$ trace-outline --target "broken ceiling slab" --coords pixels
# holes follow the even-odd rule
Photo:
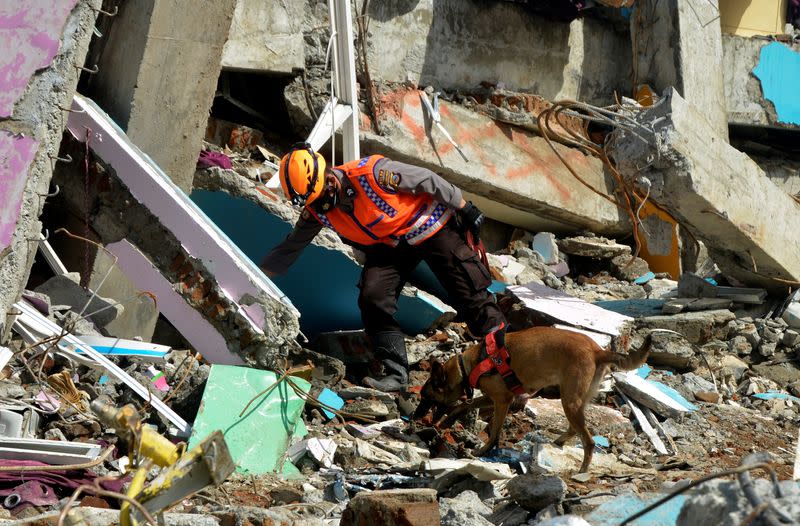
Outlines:
[[[634,319],[633,318],[607,310],[565,293],[540,284],[530,283],[523,286],[509,286],[507,290],[514,294],[528,308],[569,324],[604,334],[615,336],[621,334],[625,325]]]
[[[380,125],[383,135],[377,135],[362,126],[362,151],[369,153],[379,153],[393,159],[431,169],[466,192],[465,198],[472,200],[491,218],[530,230],[558,232],[584,230],[613,235],[627,231],[627,220],[621,210],[583,185],[571,174],[542,137],[521,128],[494,120],[486,115],[440,99],[439,108],[442,124],[471,161],[467,163],[439,129],[433,127],[421,99],[422,91],[401,87],[383,90],[380,95]],[[576,149],[554,143],[556,148],[583,179],[600,191],[608,194],[612,192],[601,161]],[[292,109],[296,112],[308,112],[304,97]],[[291,105],[295,97],[287,91],[287,103]]]
[[[252,362],[268,366],[289,346],[296,345],[295,339],[299,331],[299,313],[289,300],[194,203],[183,191],[178,188],[150,158],[133,145],[123,131],[91,100],[76,95],[67,127],[78,141],[88,141],[93,152],[115,176],[109,186],[117,185],[117,192],[129,192],[136,202],[126,206],[128,217],[136,217],[153,227],[152,231],[139,224],[136,234],[142,238],[149,232],[150,238],[136,240],[137,244],[158,267],[159,271],[170,278],[186,303],[201,311],[204,318],[223,334],[229,350]],[[111,232],[105,242],[114,242],[127,235],[113,232],[114,217],[100,209],[94,218],[96,230],[98,221],[104,221],[102,230]],[[106,209],[113,209],[118,197],[100,193]],[[174,254],[175,258],[170,261],[163,254]],[[165,248],[165,239],[173,240]]]
[[[358,283],[361,271],[358,255],[331,230],[326,228],[321,231],[284,275],[272,279],[303,314],[300,321],[304,333],[309,337],[331,331],[362,328],[363,324],[358,306]],[[254,262],[259,262],[287,236],[300,213],[268,189],[242,177],[234,171],[213,168],[197,172],[191,198],[204,213]],[[447,322],[455,317],[455,311],[432,295],[413,287],[406,287],[399,298],[396,318],[405,332],[414,335]]]
[[[618,129],[615,133],[612,154],[622,174],[637,184],[645,178],[650,182],[650,198],[667,210],[698,239],[706,245],[711,256],[725,274],[751,286],[759,286],[773,290],[786,289],[785,280],[797,281],[800,277],[800,245],[796,244],[797,225],[800,220],[800,208],[794,199],[769,180],[755,162],[714,133],[707,121],[671,87],[665,93],[660,103],[637,114],[634,119],[641,125],[635,134],[628,130]]]

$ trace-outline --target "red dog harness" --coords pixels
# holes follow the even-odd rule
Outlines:
[[[478,363],[469,374],[469,384],[471,388],[477,388],[478,381],[482,376],[496,372],[500,374],[508,389],[517,395],[526,393],[524,387],[510,366],[511,358],[505,346],[498,347],[495,337],[496,330],[487,335],[480,347],[480,357]],[[504,325],[501,325],[498,330],[503,329]]]

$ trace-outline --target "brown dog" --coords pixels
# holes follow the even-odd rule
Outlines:
[[[511,357],[510,366],[528,394],[550,386],[559,386],[562,399],[562,405],[570,427],[554,443],[560,446],[578,433],[584,449],[584,457],[580,472],[586,472],[592,459],[594,445],[584,417],[584,408],[596,394],[599,383],[612,365],[621,370],[632,370],[644,364],[649,353],[651,339],[649,334],[640,350],[626,355],[603,350],[594,340],[581,333],[548,327],[535,327],[506,335],[506,346]],[[452,422],[467,410],[495,405],[487,443],[474,454],[480,456],[496,445],[510,405],[515,396],[507,387],[497,372],[479,378],[478,387],[484,396],[454,408],[443,420]],[[465,394],[465,382],[456,354],[445,363],[433,362],[430,377],[421,390],[422,399],[414,417],[422,417],[433,404],[451,406]],[[467,349],[462,356],[467,377],[479,360],[480,346],[476,344]]]

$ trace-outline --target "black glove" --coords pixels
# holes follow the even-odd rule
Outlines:
[[[470,230],[477,237],[479,234],[480,228],[485,218],[483,212],[479,209],[470,201],[460,210],[462,228],[465,230]]]

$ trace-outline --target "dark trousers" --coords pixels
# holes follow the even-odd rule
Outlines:
[[[482,336],[506,320],[487,289],[491,283],[490,274],[450,221],[437,233],[418,245],[410,245],[403,243],[396,247],[376,244],[365,248],[366,259],[359,284],[359,305],[366,332],[371,336],[384,331],[399,331],[400,327],[394,318],[400,293],[412,272],[421,261],[425,261],[448,293],[450,302],[467,324],[473,335]]]

